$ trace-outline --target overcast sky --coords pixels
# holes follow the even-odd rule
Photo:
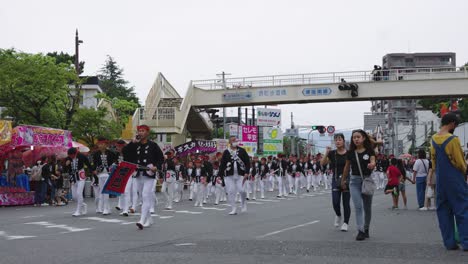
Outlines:
[[[370,70],[374,64],[380,64],[383,54],[398,52],[456,52],[458,66],[468,61],[466,14],[468,10],[468,1],[397,0],[387,1],[312,1],[239,0],[233,1],[212,0],[182,1],[110,1],[17,0],[2,2],[0,9],[0,48],[14,48],[27,52],[41,52],[62,51],[74,54],[74,29],[79,28],[80,38],[84,41],[80,49],[80,59],[86,61],[85,74],[95,75],[109,54],[113,56],[125,72],[125,77],[134,86],[142,103],[158,73],[162,72],[183,97],[191,80],[213,78],[222,71],[231,73],[233,77],[263,75],[362,70]],[[363,127],[363,113],[370,110],[370,102],[295,105],[283,105],[283,128],[290,125],[290,112],[294,111],[296,125],[308,125],[317,124],[334,125],[339,129]]]

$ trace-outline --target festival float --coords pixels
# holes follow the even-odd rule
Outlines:
[[[34,194],[29,185],[29,177],[26,170],[30,168],[44,155],[48,156],[55,155],[59,158],[65,158],[67,149],[73,146],[71,131],[36,126],[22,125],[11,128],[11,121],[0,121],[0,170],[1,174],[0,179],[0,206],[27,205],[34,204]]]

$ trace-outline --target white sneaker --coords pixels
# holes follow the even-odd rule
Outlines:
[[[237,215],[237,208],[235,208],[228,214],[231,215]]]
[[[418,209],[421,211],[426,211],[429,209],[427,207],[423,207]]]
[[[346,232],[348,231],[348,224],[344,223],[343,224],[341,227],[341,231]]]
[[[428,210],[436,210],[436,207],[432,206],[433,207],[429,207]]]
[[[341,224],[341,217],[337,216],[335,216],[335,220],[334,225],[335,227],[339,227]]]

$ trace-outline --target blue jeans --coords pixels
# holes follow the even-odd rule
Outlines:
[[[426,190],[427,180],[426,182],[427,177],[425,176],[423,177],[416,177],[416,183],[417,197],[419,208],[420,208],[424,207],[424,203]]]
[[[350,175],[350,191],[354,206],[355,210],[357,229],[362,232],[369,229],[371,219],[372,197],[374,196],[368,195],[362,195],[362,177],[360,176]],[[369,175],[365,177],[370,177]]]
[[[35,204],[40,204],[44,203],[47,190],[47,185],[45,181],[38,181],[34,183],[36,183],[35,190]]]

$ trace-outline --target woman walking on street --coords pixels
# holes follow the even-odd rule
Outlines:
[[[428,174],[431,167],[428,159],[426,159],[426,152],[421,148],[418,152],[418,158],[414,164],[413,169],[413,179],[416,183],[417,197],[418,204],[420,210],[427,210],[424,207],[424,203],[426,191],[427,179]]]
[[[372,199],[374,195],[364,194],[362,192],[362,187],[364,180],[368,181],[372,181],[372,178],[368,179],[375,168],[376,162],[374,149],[369,137],[366,132],[360,129],[353,131],[349,150],[347,154],[347,158],[341,181],[341,185],[343,189],[347,188],[348,176],[349,174],[349,188],[355,209],[356,221],[358,233],[356,240],[361,241],[369,237],[369,230],[371,218]]]
[[[321,166],[326,166],[324,165],[330,164],[330,168],[332,171],[332,201],[334,210],[336,215],[334,226],[338,228],[341,224],[341,231],[345,232],[348,231],[349,220],[351,215],[350,202],[349,182],[346,183],[346,188],[342,188],[341,184],[341,180],[346,163],[347,151],[345,147],[345,139],[343,133],[337,133],[334,135],[334,139],[336,150],[331,150],[328,146],[325,156],[321,162]],[[342,226],[341,223],[342,219],[341,208],[341,198],[343,203],[344,216],[344,220]]]

